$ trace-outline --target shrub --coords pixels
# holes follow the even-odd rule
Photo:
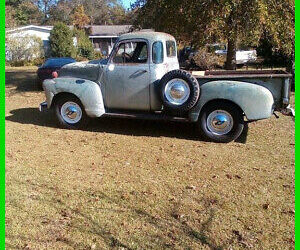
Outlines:
[[[76,57],[76,61],[80,62],[83,61],[87,61],[91,59],[88,59],[88,58],[77,55]]]
[[[44,51],[43,44],[41,39],[35,36],[31,36],[27,35],[22,37],[18,37],[8,36],[6,39],[6,60],[10,62],[11,65],[19,65],[21,66],[34,60],[38,58],[43,58],[44,56]]]
[[[52,57],[75,57],[76,55],[76,51],[74,46],[73,37],[73,33],[69,28],[68,26],[63,23],[59,22],[60,23],[56,23],[50,33],[49,41],[50,47],[50,53]]]
[[[226,59],[224,56],[216,55],[215,53],[211,53],[207,51],[207,48],[202,48],[197,51],[197,52],[190,60],[195,66],[201,70],[210,70],[216,68],[222,68],[224,65]]]
[[[31,61],[32,65],[36,66],[40,66],[41,65],[45,62],[45,58],[35,58],[32,62]]]
[[[90,59],[88,60],[94,59],[94,50],[93,45],[89,38],[83,30],[75,29],[74,30],[74,35],[77,39],[77,58],[85,58]]]
[[[104,57],[100,51],[95,51],[94,54],[94,58],[96,59],[100,59],[104,58]]]

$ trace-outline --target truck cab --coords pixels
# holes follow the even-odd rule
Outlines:
[[[102,66],[104,69],[100,79],[102,92],[105,93],[104,102],[105,106],[109,109],[121,109],[151,111],[160,110],[162,106],[156,90],[158,88],[159,80],[168,72],[172,70],[179,69],[179,64],[177,58],[177,51],[175,38],[170,35],[164,33],[152,32],[139,32],[122,35],[115,45],[113,50],[109,58],[106,66]]]

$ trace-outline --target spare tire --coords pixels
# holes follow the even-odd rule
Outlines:
[[[186,112],[192,108],[197,102],[200,94],[200,87],[198,81],[191,74],[186,71],[180,70],[173,70],[164,75],[160,82],[160,91],[161,97],[164,107],[168,110],[174,111],[180,113]]]

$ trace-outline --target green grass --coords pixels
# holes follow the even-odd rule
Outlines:
[[[248,143],[218,144],[200,141],[195,134],[194,127],[190,124],[110,119],[95,119],[86,131],[73,131],[56,128],[53,115],[39,113],[36,106],[45,99],[43,92],[36,91],[34,83],[35,73],[19,70],[8,76],[6,94],[6,249],[169,249],[294,249],[294,122],[292,118],[279,115],[280,119],[273,118],[249,124]]]

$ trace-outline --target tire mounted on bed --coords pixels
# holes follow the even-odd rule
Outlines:
[[[195,77],[188,72],[183,70],[172,70],[163,76],[163,77],[160,81],[160,89],[161,99],[165,108],[165,109],[179,113],[184,113],[190,110],[197,102],[200,95],[200,87],[198,82]]]

